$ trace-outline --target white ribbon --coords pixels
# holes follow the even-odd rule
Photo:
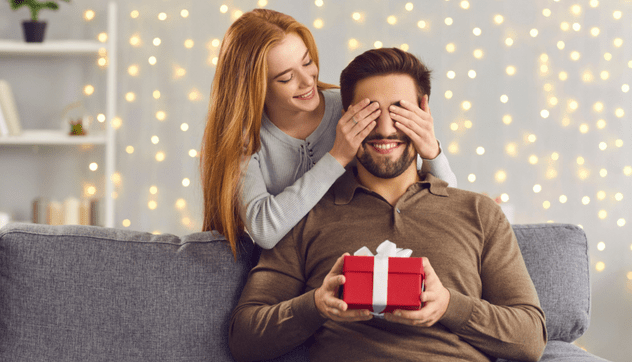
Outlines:
[[[396,244],[393,243],[388,240],[386,240],[380,244],[377,249],[378,255],[383,255],[389,257],[410,257],[412,254],[412,250],[408,249],[396,248]],[[364,246],[358,250],[352,255],[357,256],[375,256],[368,247]]]
[[[373,255],[371,251],[365,246],[357,250],[354,254],[354,256],[374,256],[373,285],[373,294],[372,298],[373,308],[373,314],[376,315],[381,314],[387,305],[388,285],[388,257],[410,257],[412,253],[412,250],[408,249],[397,248],[396,245],[388,240],[384,240],[376,249],[378,255]]]

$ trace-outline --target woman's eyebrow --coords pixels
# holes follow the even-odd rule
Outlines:
[[[293,69],[289,68],[276,75],[273,79],[273,80],[276,79],[281,76],[291,71]],[[309,51],[309,49],[307,49],[303,57],[301,58],[304,59],[308,55]]]

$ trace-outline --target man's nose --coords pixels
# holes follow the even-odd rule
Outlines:
[[[387,105],[386,108],[382,107],[380,116],[376,120],[376,126],[374,132],[384,135],[390,135],[395,133],[399,130],[395,126],[394,122],[390,116],[390,113]]]

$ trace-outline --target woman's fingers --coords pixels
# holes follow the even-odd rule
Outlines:
[[[329,153],[344,167],[353,160],[361,143],[374,128],[377,125],[375,121],[381,113],[378,102],[371,103],[369,99],[366,98],[355,104],[349,107],[339,120],[336,131],[336,137],[332,148]]]
[[[346,123],[349,131],[355,128],[356,130],[361,129],[365,129],[369,125],[371,121],[375,120],[381,112],[379,105],[375,102],[368,104],[368,99],[366,99],[349,108],[349,110],[344,114],[349,117]],[[360,132],[358,131],[356,134]]]

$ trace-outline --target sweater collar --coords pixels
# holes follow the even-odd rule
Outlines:
[[[333,187],[334,195],[334,203],[337,205],[342,205],[349,204],[352,200],[355,194],[356,190],[363,190],[368,193],[372,193],[372,191],[358,182],[356,177],[357,173],[357,167],[353,167],[351,168],[347,168],[346,172],[337,180]],[[448,183],[436,177],[429,173],[423,173],[419,171],[420,180],[409,187],[406,193],[412,192],[415,193],[427,188],[431,194],[438,196],[448,197]]]

